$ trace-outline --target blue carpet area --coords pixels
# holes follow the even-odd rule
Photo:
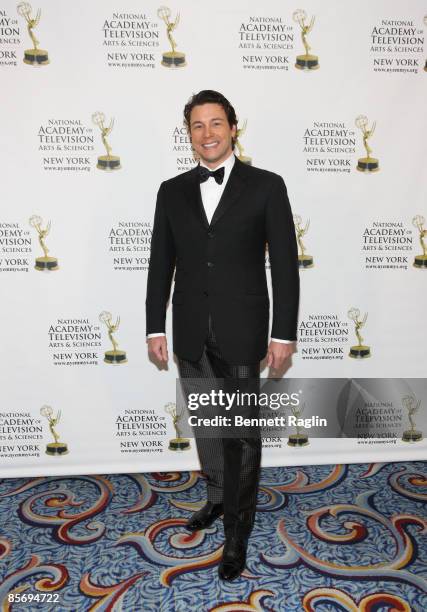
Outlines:
[[[232,583],[221,583],[217,574],[223,543],[222,520],[203,532],[188,535],[183,526],[190,514],[204,503],[205,484],[197,472],[7,479],[0,480],[0,603],[2,611],[38,610],[180,612],[306,611],[325,612],[424,612],[427,608],[427,512],[427,462],[263,468],[256,523],[249,545],[247,569],[240,579]],[[15,602],[7,603],[12,592]]]

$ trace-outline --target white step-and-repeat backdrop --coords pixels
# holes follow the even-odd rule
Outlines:
[[[71,3],[34,0],[34,4],[0,1],[1,155],[0,247],[2,376],[0,419],[0,476],[193,469],[199,465],[193,439],[185,453],[168,449],[175,434],[173,420],[164,407],[175,400],[176,366],[172,360],[167,371],[160,370],[147,359],[144,310],[145,291],[155,199],[160,182],[195,165],[191,145],[183,124],[182,108],[191,94],[205,88],[219,90],[235,105],[241,131],[239,152],[255,165],[283,175],[297,222],[302,286],[298,347],[287,378],[408,379],[393,386],[393,400],[363,395],[359,422],[381,423],[388,436],[331,439],[312,436],[303,448],[290,447],[287,439],[265,438],[264,465],[394,460],[427,458],[422,426],[426,424],[427,397],[421,380],[426,372],[427,207],[425,169],[426,150],[427,6],[422,0],[343,3],[338,0],[308,0],[302,5],[280,0],[205,3],[189,0],[164,5],[151,1],[75,0]],[[315,393],[306,411],[315,413]]]

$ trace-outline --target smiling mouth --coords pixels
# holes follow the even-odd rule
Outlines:
[[[213,148],[219,144],[219,143],[220,142],[216,141],[211,143],[206,143],[202,145],[204,149],[209,149]]]

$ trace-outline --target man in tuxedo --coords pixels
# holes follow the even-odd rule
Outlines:
[[[191,97],[184,110],[185,122],[200,163],[195,168],[162,183],[158,193],[152,237],[146,301],[148,351],[153,359],[166,364],[168,356],[165,328],[166,310],[175,268],[175,284],[172,298],[173,324],[173,346],[182,383],[187,382],[187,393],[194,379],[221,379],[233,389],[253,390],[259,381],[260,362],[267,354],[267,365],[278,370],[291,354],[296,335],[299,294],[298,263],[294,224],[284,181],[279,175],[244,164],[233,153],[237,131],[237,118],[233,107],[223,95],[211,90],[204,90]],[[225,581],[239,577],[245,566],[247,543],[254,522],[261,455],[260,434],[243,430],[232,437],[217,438],[201,437],[195,432],[201,466],[207,480],[207,503],[188,520],[187,529],[194,531],[206,528],[224,514],[225,545],[218,575]],[[265,252],[267,243],[271,268],[273,305],[271,339],[268,344],[269,304],[265,267]],[[245,414],[256,415],[258,410],[249,409]]]

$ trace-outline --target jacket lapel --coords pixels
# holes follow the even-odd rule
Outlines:
[[[243,187],[245,184],[245,178],[244,173],[245,165],[236,158],[227,183],[217,207],[213,215],[210,226],[212,226],[217,223],[220,218],[227,212],[236,201],[240,195]]]
[[[196,216],[205,227],[208,228],[209,224],[202,201],[198,171],[198,165],[187,175],[187,180],[185,186],[185,191],[190,207],[194,212]]]

